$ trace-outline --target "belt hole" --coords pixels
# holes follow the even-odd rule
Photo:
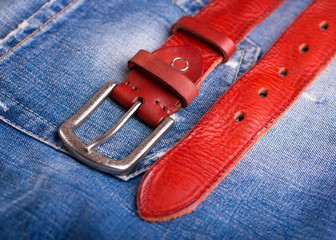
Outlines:
[[[263,98],[267,97],[268,93],[268,90],[265,88],[263,88],[259,90],[258,95]]]
[[[301,44],[299,48],[299,51],[302,53],[306,53],[309,49],[309,45],[308,45],[304,43],[305,44]]]
[[[320,29],[323,30],[327,30],[329,27],[329,23],[325,21],[322,21],[319,25]]]
[[[134,90],[137,90],[138,88],[130,83],[131,82],[126,81],[128,82],[125,82],[126,85],[130,87]]]
[[[288,72],[288,69],[284,68],[282,68],[281,70],[280,68],[279,74],[282,78],[283,77],[287,76]]]
[[[161,104],[160,101],[156,100],[155,99],[155,103],[163,110],[167,109],[166,108],[166,107]]]
[[[243,120],[244,120],[245,116],[245,113],[243,112],[239,112],[235,115],[234,119],[235,117],[235,121],[239,122]]]

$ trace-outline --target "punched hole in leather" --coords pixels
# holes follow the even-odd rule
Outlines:
[[[181,141],[155,163],[151,169],[147,171],[140,184],[137,197],[138,214],[143,220],[155,222],[164,221],[179,217],[190,212],[196,208],[239,162],[247,152],[280,118],[295,102],[303,92],[325,68],[336,55],[336,28],[332,28],[330,23],[336,23],[336,1],[316,0],[298,17],[280,37],[254,67],[247,72],[225,92],[200,121]],[[213,140],[205,143],[204,138]],[[325,18],[329,21],[320,21]],[[210,150],[216,148],[216,152]]]

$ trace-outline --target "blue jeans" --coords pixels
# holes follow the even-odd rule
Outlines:
[[[157,145],[131,174],[118,179],[96,171],[78,162],[67,153],[57,135],[57,130],[63,122],[69,118],[108,81],[122,82],[128,74],[127,61],[140,49],[154,51],[169,37],[171,25],[184,15],[193,15],[206,5],[209,0],[163,0],[157,1],[135,0],[120,1],[68,0],[31,0],[28,7],[23,0],[1,2],[0,5],[0,106],[0,239],[175,239],[290,239],[333,239],[336,234],[336,80],[334,75],[336,61],[332,62],[274,127],[252,148],[235,168],[196,210],[185,216],[168,222],[158,223],[147,223],[137,218],[135,204],[137,188],[142,174],[192,128],[225,90],[263,55],[277,38],[312,0],[287,0],[276,12],[254,29],[238,47],[236,52],[228,63],[220,65],[208,76],[200,90],[200,94],[190,106],[174,115],[175,126]],[[152,131],[135,117],[112,139],[99,148],[100,153],[112,158],[124,158]],[[108,99],[76,133],[82,139],[87,142],[106,132],[126,110]]]

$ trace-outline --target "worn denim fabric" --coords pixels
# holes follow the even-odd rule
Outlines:
[[[120,179],[98,172],[78,162],[67,153],[57,135],[57,128],[70,117],[108,81],[122,82],[128,74],[127,61],[140,49],[155,50],[169,37],[171,25],[184,15],[193,15],[206,5],[209,0],[164,0],[156,1],[134,0],[97,1],[91,0],[32,0],[28,3],[23,0],[0,2],[0,146],[0,239],[274,239],[335,239],[336,233],[336,94],[335,61],[324,71],[274,127],[250,150],[237,166],[218,186],[198,208],[186,216],[165,223],[146,223],[137,217],[135,203],[137,187],[145,171],[191,129],[225,90],[257,61],[288,26],[309,4],[310,0],[288,0],[280,8],[261,24],[237,47],[237,51],[227,64],[218,66],[208,77],[201,88],[200,94],[190,106],[175,114],[175,126],[147,156],[131,174]],[[132,151],[152,130],[134,118],[116,136],[98,149],[107,157],[122,158]],[[97,111],[76,133],[86,142],[107,131],[126,110],[108,99]]]

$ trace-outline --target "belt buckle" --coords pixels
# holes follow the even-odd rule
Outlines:
[[[98,170],[114,175],[123,175],[129,173],[167,132],[170,130],[174,123],[174,120],[170,117],[165,118],[153,132],[125,158],[121,160],[111,159],[99,153],[92,148],[94,148],[108,140],[114,134],[136,113],[137,109],[141,106],[142,102],[139,99],[110,130],[103,135],[92,141],[88,144],[85,144],[82,140],[78,138],[74,131],[84,123],[94,112],[109,96],[111,92],[117,85],[114,81],[110,81],[97,92],[82,108],[61,126],[58,132],[61,139],[65,146],[73,155],[86,164]]]

